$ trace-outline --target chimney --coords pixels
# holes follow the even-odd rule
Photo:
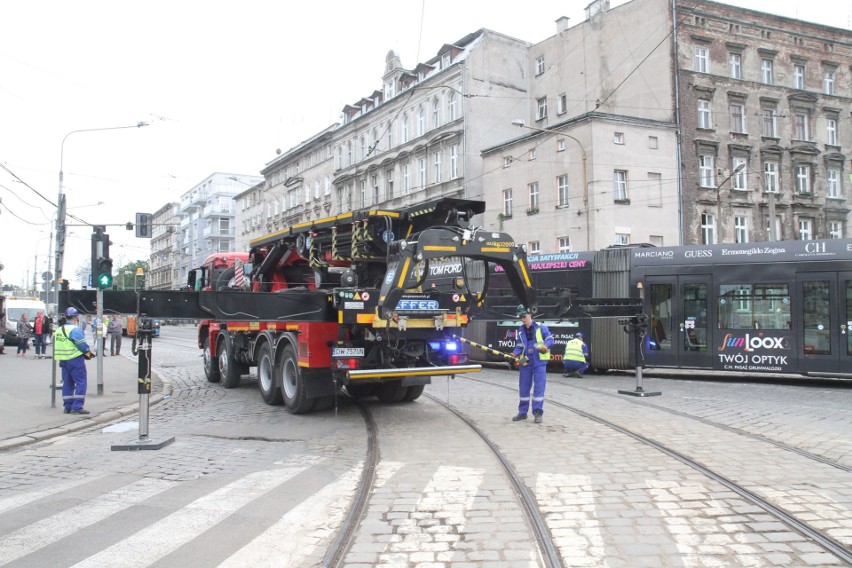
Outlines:
[[[600,13],[608,11],[610,7],[610,3],[609,0],[595,0],[586,7],[586,16],[587,20],[591,18]]]
[[[557,28],[557,33],[563,32],[567,30],[569,26],[569,17],[563,16],[556,20]]]

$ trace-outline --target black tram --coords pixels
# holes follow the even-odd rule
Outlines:
[[[577,331],[583,331],[590,346],[593,369],[632,369],[631,342],[615,318],[560,318],[565,298],[642,298],[651,323],[641,346],[646,367],[818,375],[852,374],[852,339],[848,330],[852,322],[852,239],[839,239],[720,245],[703,245],[672,247],[615,246],[597,252],[530,256],[531,275],[542,296],[537,321],[546,322],[559,343],[554,350],[554,362],[561,361],[565,343]],[[467,338],[503,352],[511,352],[518,323],[513,314],[518,301],[497,271],[491,270],[488,290],[490,313],[506,313],[505,320],[472,321],[465,333]],[[473,349],[470,357],[480,360],[500,359]]]
[[[690,368],[725,371],[815,374],[852,374],[852,341],[848,330],[852,320],[852,239],[839,240],[787,241],[748,244],[630,249],[630,285],[632,294],[641,291],[650,323],[643,351],[646,365],[650,367]],[[602,250],[598,255],[613,254]]]
[[[553,364],[561,364],[566,343],[580,330],[588,337],[592,328],[592,322],[587,319],[560,317],[570,297],[591,296],[593,276],[592,270],[595,252],[579,252],[528,256],[527,261],[535,287],[539,294],[539,304],[536,320],[547,325],[555,340],[551,360]],[[510,353],[514,347],[516,332],[521,323],[515,315],[519,301],[515,296],[509,283],[499,266],[491,265],[486,301],[488,314],[503,314],[504,318],[481,320],[474,318],[465,330],[465,338],[501,352]],[[506,361],[498,356],[474,348],[470,350],[470,359],[480,361]]]

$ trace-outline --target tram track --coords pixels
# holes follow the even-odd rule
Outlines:
[[[655,409],[662,412],[700,422],[706,425],[752,439],[760,442],[769,444],[778,448],[846,472],[852,472],[852,466],[844,464],[804,449],[757,434],[712,420],[649,402],[645,400],[631,398],[604,392],[551,378],[548,378],[549,382],[595,394],[627,401],[631,403]]]
[[[554,407],[577,415],[613,430],[638,442],[654,449],[670,457],[715,481],[788,526],[802,535],[810,539],[832,554],[846,563],[852,566],[852,551],[840,542],[798,517],[757,494],[744,486],[680,452],[662,443],[602,417],[558,401],[551,396],[546,401],[547,407]],[[516,388],[491,382],[482,379],[466,377],[471,381],[513,392],[517,392]],[[601,394],[595,390],[595,394]],[[765,441],[758,437],[759,441]]]

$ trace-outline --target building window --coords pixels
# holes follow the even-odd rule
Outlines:
[[[799,240],[813,240],[813,220],[809,218],[799,218],[798,222],[799,232]]]
[[[801,90],[804,90],[805,86],[805,69],[804,65],[797,65],[799,64],[793,66],[793,88]]]
[[[715,188],[714,155],[698,155],[699,163],[699,186],[705,188]]]
[[[410,192],[411,187],[410,178],[410,168],[408,164],[404,164],[402,168],[403,180],[403,193],[407,196]]]
[[[503,212],[504,217],[512,217],[512,204],[513,200],[512,195],[512,188],[502,190]]]
[[[545,70],[544,56],[539,56],[535,61],[535,71],[537,76],[543,74]]]
[[[330,176],[326,175],[324,179],[324,196],[327,196],[331,194],[331,183]]]
[[[379,184],[379,175],[372,175],[371,178],[373,194],[372,197],[372,203],[375,204],[379,203],[380,199]]]
[[[796,191],[800,194],[811,194],[810,165],[799,165],[794,167],[795,175]]]
[[[561,115],[567,112],[567,94],[563,93],[557,96],[557,114]]]
[[[735,216],[735,243],[749,243],[748,232],[748,217],[744,216]]]
[[[623,145],[624,143],[624,133],[620,132],[615,132],[613,138],[613,140],[614,144]]]
[[[314,185],[314,199],[319,199],[321,196],[321,184],[320,180],[315,180]]]
[[[735,133],[746,133],[745,105],[741,103],[733,103],[729,105],[729,109],[731,116],[731,131]]]
[[[827,138],[826,143],[830,145],[838,145],[837,128],[838,121],[834,118],[827,118],[826,121]]]
[[[732,179],[732,187],[736,190],[747,190],[747,180],[748,166],[746,158],[734,157],[732,160],[732,167],[735,169],[741,165],[743,166],[740,171],[735,173]]]
[[[558,199],[558,207],[568,207],[568,178],[567,174],[562,174],[564,175],[557,176],[556,180]]]
[[[823,80],[824,94],[831,95],[835,95],[835,85],[836,71],[833,69],[825,69],[823,75]]]
[[[557,152],[560,152],[565,150],[566,146],[565,139],[558,139],[557,142]]]
[[[782,231],[782,221],[781,216],[775,216],[775,222],[774,227],[775,231],[774,240],[783,240]],[[773,236],[771,232],[770,218],[766,217],[765,227],[767,235],[767,239],[773,240]]]
[[[656,136],[649,136],[648,139],[648,147],[651,149],[657,149],[659,148],[659,144],[658,137]]]
[[[427,185],[427,160],[424,158],[418,158],[418,177],[419,187],[422,188]]]
[[[448,120],[451,122],[457,120],[457,101],[455,92],[451,91],[448,97]]]
[[[441,55],[441,69],[445,69],[450,66],[451,62],[451,52],[447,52]]]
[[[762,83],[769,85],[774,84],[774,62],[770,59],[761,59],[761,79]]]
[[[541,250],[539,241],[530,241],[528,244],[528,253],[532,255],[540,254]]]
[[[394,178],[393,180],[394,172],[393,168],[386,170],[386,199],[391,200],[394,195]]]
[[[698,128],[705,129],[712,129],[711,104],[709,100],[703,99],[698,99],[697,104],[698,124]]]
[[[408,118],[407,114],[402,115],[401,130],[401,140],[403,144],[409,141],[409,129]]]
[[[418,108],[417,115],[417,135],[422,136],[425,132],[425,123],[426,119],[425,114],[425,110],[422,105]]]
[[[510,156],[506,156],[505,158],[504,156],[503,168],[507,168],[510,167],[513,162],[513,158]]]
[[[628,200],[627,179],[627,172],[624,170],[614,170],[614,175],[613,179],[614,183],[613,190],[613,197],[615,201],[623,202]]]
[[[433,166],[434,169],[433,174],[433,182],[438,184],[441,180],[441,153],[437,151],[434,155]]]
[[[779,166],[778,162],[772,161],[764,161],[764,190],[769,193],[778,193],[779,189],[779,177],[778,170]]]
[[[794,139],[804,141],[809,140],[809,133],[808,114],[804,112],[796,112],[794,115]]]
[[[539,184],[536,182],[532,182],[534,183],[528,184],[528,189],[529,200],[528,202],[530,212],[537,212],[539,209]]]
[[[532,161],[533,160],[535,160],[537,155],[536,153],[536,149],[534,148],[533,148],[529,150],[528,155],[528,159]]]
[[[694,53],[694,71],[702,73],[709,73],[709,66],[708,49],[705,47],[696,47]]]
[[[829,168],[827,171],[827,197],[832,198],[841,198],[840,185],[840,170],[835,168]]]
[[[775,108],[762,108],[762,134],[764,137],[777,138],[777,112]]]
[[[547,117],[547,97],[542,97],[537,100],[537,112],[536,119],[539,120],[543,119]]]
[[[742,61],[741,54],[737,53],[729,53],[728,58],[728,63],[729,77],[735,79],[742,79],[742,67],[741,63]]]
[[[362,179],[359,183],[360,191],[360,205],[359,203],[360,208],[364,208],[367,206],[367,202],[366,181]]]
[[[701,222],[702,244],[708,245],[709,244],[716,244],[716,221],[714,215],[710,213],[702,213],[701,218]]]
[[[614,244],[619,245],[630,245],[630,235],[626,233],[615,233]]]
[[[566,237],[558,237],[557,239],[558,253],[567,253],[571,252],[570,241],[569,237],[565,236]]]
[[[840,239],[844,238],[844,229],[842,221],[830,221],[828,224],[829,239]]]
[[[458,160],[458,150],[459,148],[457,144],[453,144],[450,149],[450,179],[456,179],[459,177]]]
[[[432,115],[433,121],[433,128],[436,128],[440,126],[440,100],[436,98],[433,101]]]

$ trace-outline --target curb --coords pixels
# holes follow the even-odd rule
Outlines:
[[[125,406],[115,409],[111,409],[92,415],[79,421],[61,426],[38,431],[8,439],[0,440],[0,452],[16,448],[63,435],[84,430],[105,424],[133,414],[138,414],[139,404]],[[165,382],[158,376],[163,388],[161,393],[149,395],[149,406],[153,406],[171,397],[173,385]]]

